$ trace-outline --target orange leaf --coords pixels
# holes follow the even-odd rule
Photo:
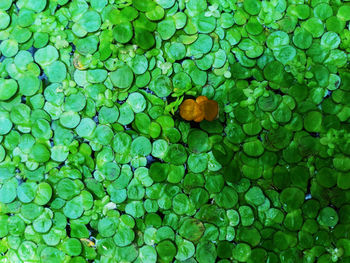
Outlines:
[[[181,103],[179,110],[180,108],[180,116],[184,119],[188,121],[190,121],[194,119],[198,113],[200,111],[199,106],[193,99],[187,99]]]
[[[218,104],[216,101],[212,100],[206,100],[208,101],[203,101],[200,103],[199,104],[201,109],[204,113],[204,118],[208,121],[212,121],[218,116],[218,112],[219,108],[218,109]]]
[[[209,99],[205,96],[200,96],[196,98],[196,102],[199,103],[204,102],[202,101],[206,101]]]

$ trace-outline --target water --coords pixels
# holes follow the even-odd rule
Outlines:
[[[71,48],[72,46],[72,52],[71,50],[70,55],[73,55],[76,49],[76,46],[72,43],[70,43]]]
[[[331,96],[332,95],[332,91],[330,90],[328,90],[327,94],[323,97],[326,98],[327,98]]]
[[[43,72],[42,73],[38,78],[41,80],[48,80],[48,79],[47,75]]]
[[[93,121],[94,120],[96,124],[99,124],[99,120],[97,115],[93,117]]]
[[[152,155],[147,155],[149,156],[146,156],[147,161],[147,165],[148,165],[152,164],[155,160],[155,157],[154,159]]]
[[[154,92],[152,91],[147,87],[145,91],[148,93],[152,94],[153,96],[154,94]]]
[[[38,49],[32,46],[33,47],[31,47],[26,51],[30,52],[34,57],[34,54]]]

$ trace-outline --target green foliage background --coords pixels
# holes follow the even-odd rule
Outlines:
[[[350,73],[349,69],[350,33],[350,2],[337,0],[274,0],[268,1],[238,0],[0,0],[0,262],[97,263],[129,262],[144,263],[166,262],[187,263],[270,262],[307,263],[350,262]],[[191,123],[180,119],[177,109],[185,97],[202,95],[216,100],[221,108],[219,118],[212,122]]]

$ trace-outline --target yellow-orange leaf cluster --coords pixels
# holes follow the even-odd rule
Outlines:
[[[213,100],[209,100],[206,96],[200,96],[195,99],[197,100],[189,99],[185,99],[180,106],[180,116],[184,119],[188,121],[192,121],[199,122],[203,121],[204,119],[208,121],[213,121],[218,115],[219,107],[218,109],[218,104],[217,102]]]

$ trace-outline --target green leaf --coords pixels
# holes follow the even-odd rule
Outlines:
[[[113,238],[116,245],[119,246],[123,247],[128,245],[134,240],[135,236],[133,230],[127,227],[121,226],[119,226],[116,233]]]
[[[0,50],[2,54],[6,57],[12,57],[16,55],[19,49],[18,42],[15,40],[9,39],[5,39],[7,40],[2,41],[0,45]]]
[[[283,206],[284,210],[288,211],[292,211],[300,207],[304,201],[304,194],[300,189],[291,187],[292,188],[287,188],[283,190],[280,196],[280,200]]]
[[[200,239],[200,238],[203,234],[205,230],[203,223],[198,220],[194,219],[186,219],[180,227],[179,229],[179,233],[182,237],[191,241],[196,241]]]
[[[214,263],[216,259],[217,255],[217,252],[214,244],[210,242],[201,242],[197,245],[196,250],[196,257],[198,262],[201,263]]]
[[[81,254],[82,248],[81,242],[78,239],[74,238],[67,238],[63,244],[63,249],[65,252],[67,254],[71,256],[77,256]]]
[[[46,67],[44,70],[50,82],[61,82],[66,79],[66,74],[67,72],[66,67],[64,63],[59,61],[55,61]]]
[[[265,201],[266,198],[265,197],[262,191],[259,187],[252,187],[246,192],[245,196],[245,200],[249,203],[256,206],[262,205]]]
[[[12,79],[0,79],[0,100],[4,100],[3,101],[10,99],[13,95],[14,96],[18,89],[18,85],[16,81]]]
[[[106,217],[102,219],[98,222],[98,230],[100,234],[104,237],[110,237],[114,235],[117,228],[117,226],[114,220]]]
[[[317,221],[322,225],[330,227],[334,227],[338,222],[338,215],[336,211],[333,208],[329,207],[324,207],[320,212],[317,218]]]
[[[126,43],[130,41],[132,39],[133,35],[133,28],[131,23],[127,21],[124,21],[114,28],[113,33],[114,39],[118,42],[122,43]]]
[[[167,262],[171,262],[175,256],[176,254],[176,247],[172,242],[168,240],[164,240],[159,243],[156,248],[159,258]]]
[[[152,246],[146,245],[142,247],[141,247],[139,251],[139,257],[140,261],[145,263],[146,262],[155,263],[157,259],[157,253],[155,249]]]
[[[161,97],[165,97],[169,95],[173,89],[172,84],[169,78],[163,75],[160,75],[152,80],[149,86],[150,86],[150,90],[154,92],[157,96]]]
[[[82,198],[81,196],[77,196],[67,202],[63,209],[63,212],[66,217],[71,219],[75,219],[79,218],[82,215],[84,210],[82,206]]]
[[[40,143],[35,143],[31,149],[30,154],[31,158],[35,161],[41,163],[48,161],[50,158],[50,150],[44,145]]]
[[[170,18],[165,19],[158,23],[158,25],[157,30],[163,40],[167,40],[171,38],[174,34],[176,30],[175,23],[173,19],[174,18],[168,17]]]
[[[50,45],[49,45],[45,47],[37,50],[34,55],[34,59],[36,63],[43,67],[47,66],[56,61],[59,57],[58,51],[57,50],[54,46]]]
[[[13,179],[6,182],[1,186],[0,191],[0,202],[3,203],[10,203],[15,199],[17,195],[16,190],[17,185],[16,180]]]
[[[239,243],[234,247],[233,252],[233,257],[240,262],[245,262],[250,257],[251,253],[251,247],[247,244],[243,243]]]
[[[37,186],[35,183],[23,183],[17,187],[17,195],[19,200],[23,203],[29,203],[34,200]]]

